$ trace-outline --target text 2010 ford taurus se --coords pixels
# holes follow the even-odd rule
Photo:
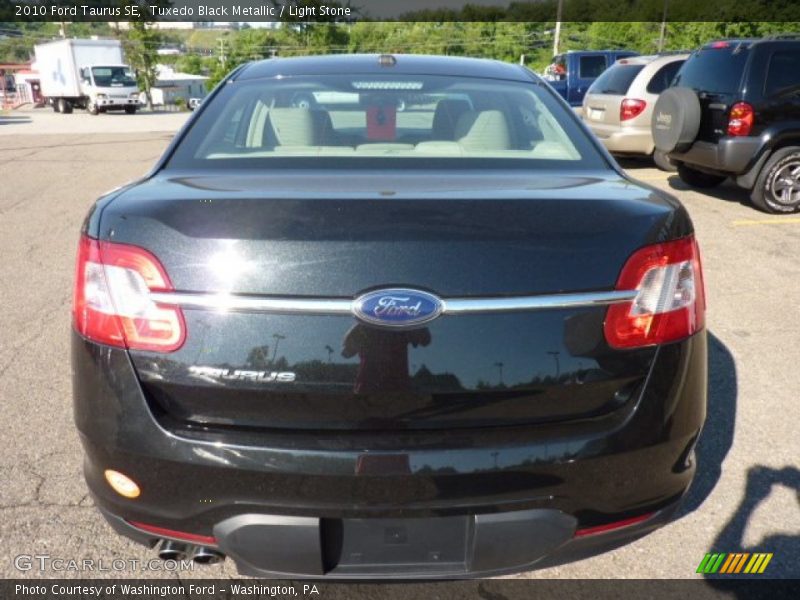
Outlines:
[[[174,557],[188,555],[203,563],[231,557],[243,574],[342,577],[459,577],[522,570],[598,552],[648,532],[668,520],[692,480],[694,447],[705,417],[706,369],[705,301],[699,255],[688,214],[674,198],[629,180],[547,85],[520,66],[480,60],[382,55],[267,60],[239,68],[203,103],[149,175],[98,200],[85,222],[79,248],[75,293],[73,351],[75,416],[86,454],[86,479],[99,508],[117,531]]]

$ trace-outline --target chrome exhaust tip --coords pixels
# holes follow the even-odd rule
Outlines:
[[[161,560],[170,560],[179,561],[185,559],[187,554],[188,549],[186,545],[181,543],[169,540],[164,540],[161,545],[158,551],[158,555]]]
[[[224,561],[225,555],[215,549],[203,546],[201,546],[196,548],[192,556],[192,560],[197,564],[204,565],[212,565]]]

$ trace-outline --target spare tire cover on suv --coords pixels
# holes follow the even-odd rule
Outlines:
[[[701,108],[696,92],[690,88],[675,87],[664,90],[657,99],[652,115],[651,128],[655,146],[659,150],[666,153],[674,151],[682,152],[688,149],[696,138],[699,128],[701,116]]]

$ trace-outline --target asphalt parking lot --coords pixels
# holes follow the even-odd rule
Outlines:
[[[151,559],[154,553],[117,537],[99,516],[87,495],[81,472],[81,449],[72,419],[68,338],[74,254],[80,225],[88,207],[99,194],[148,171],[186,115],[62,115],[39,111],[0,117],[0,282],[0,393],[6,424],[0,431],[0,577],[165,576],[163,571],[58,572],[51,569],[19,571],[17,556],[43,555],[66,559]],[[698,450],[698,475],[678,519],[655,533],[611,553],[569,565],[523,574],[518,577],[607,578],[691,578],[706,552],[774,552],[768,575],[800,578],[800,437],[797,424],[800,410],[800,216],[773,217],[758,212],[746,203],[747,193],[728,184],[707,194],[689,190],[673,175],[658,171],[648,162],[626,161],[624,165],[634,177],[677,195],[692,214],[703,253],[709,308],[710,357],[709,416]],[[180,578],[237,576],[232,563],[181,572]]]

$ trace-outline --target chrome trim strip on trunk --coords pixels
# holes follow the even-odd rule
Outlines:
[[[442,314],[468,314],[494,312],[508,312],[567,308],[615,304],[632,300],[637,295],[637,291],[612,291],[610,292],[599,292],[545,295],[538,296],[482,298],[459,298],[443,299],[444,306]]]
[[[200,309],[239,312],[258,312],[284,314],[342,315],[353,314],[354,301],[349,299],[321,298],[308,299],[294,298],[276,298],[236,295],[223,293],[211,294],[168,292],[155,292],[150,294],[152,300],[158,303],[192,309]],[[451,315],[527,311],[610,305],[632,300],[638,294],[635,290],[614,291],[507,297],[477,298],[442,298],[442,313]]]
[[[213,294],[184,293],[172,292],[162,293],[151,293],[151,299],[158,303],[179,306],[185,308],[243,312],[294,313],[317,314],[321,315],[336,314],[351,314],[353,301],[346,299],[312,299],[276,298],[236,295],[223,293]]]

